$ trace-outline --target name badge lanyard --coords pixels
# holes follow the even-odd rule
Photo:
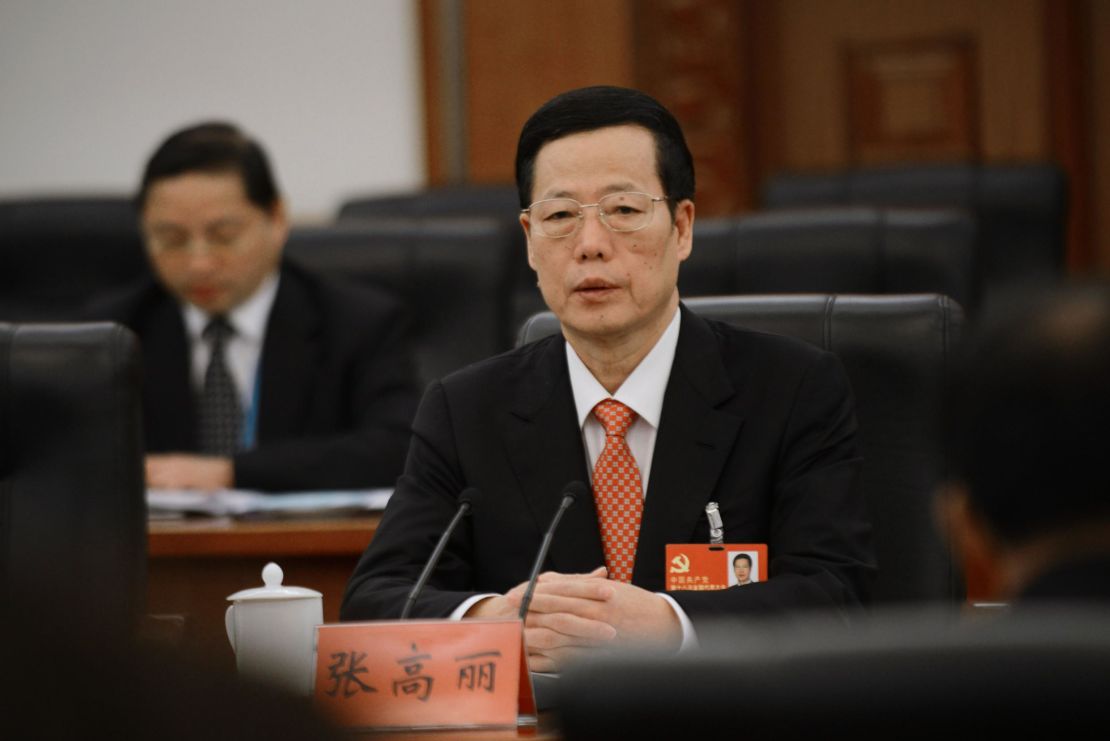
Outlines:
[[[244,420],[241,438],[241,450],[248,450],[254,447],[256,440],[256,436],[257,418],[260,394],[260,366],[256,371],[254,377],[253,389],[250,403],[245,411]]]

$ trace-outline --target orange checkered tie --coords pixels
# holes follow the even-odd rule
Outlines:
[[[594,498],[596,503],[606,565],[610,579],[627,582],[631,580],[643,508],[642,481],[640,471],[625,439],[626,432],[636,417],[636,413],[618,401],[607,399],[597,404],[592,412],[605,428],[606,438],[604,447],[595,465],[593,477]]]

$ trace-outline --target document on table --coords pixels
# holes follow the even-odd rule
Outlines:
[[[293,492],[278,494],[244,490],[220,490],[213,492],[179,489],[148,489],[146,495],[149,516],[154,519],[173,518],[194,514],[243,518],[267,518],[327,516],[348,516],[382,511],[392,493],[391,488],[365,490]]]

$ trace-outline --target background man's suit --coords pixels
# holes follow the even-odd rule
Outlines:
[[[391,486],[402,468],[416,396],[411,350],[400,305],[372,289],[329,282],[284,260],[259,363],[259,404],[255,447],[234,456],[236,487],[282,490]],[[126,324],[141,338],[144,366],[144,420],[148,453],[198,451],[196,398],[189,376],[189,350],[180,305],[157,284],[150,282],[94,310],[94,316]]]
[[[769,544],[770,581],[719,592],[676,592],[671,594],[695,622],[705,616],[812,606],[851,607],[866,599],[874,567],[865,502],[854,486],[861,462],[855,448],[856,425],[849,386],[836,357],[795,340],[740,330],[699,318],[683,307],[679,340],[662,410],[632,583],[655,592],[663,589],[665,544],[709,541],[705,503],[717,500],[724,521],[726,542],[761,542]],[[416,417],[406,468],[377,532],[349,584],[342,611],[343,619],[396,617],[427,556],[456,509],[456,495],[470,485],[481,490],[472,513],[455,537],[412,615],[444,617],[470,594],[502,593],[525,580],[566,482],[591,480],[568,377],[563,337],[556,335],[462,370],[429,387]],[[554,540],[545,569],[583,574],[604,563],[593,499],[570,508]]]

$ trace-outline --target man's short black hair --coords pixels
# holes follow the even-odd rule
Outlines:
[[[573,134],[619,125],[638,125],[650,131],[655,139],[657,172],[672,215],[678,202],[685,199],[694,200],[695,178],[693,160],[678,122],[666,108],[653,98],[637,90],[611,86],[593,86],[570,91],[554,97],[538,109],[523,126],[518,143],[515,171],[521,209],[532,203],[535,159],[540,149],[548,142]]]
[[[753,565],[752,564],[752,559],[750,555],[745,553],[740,553],[733,558],[732,564],[735,568],[736,562],[742,560],[746,560],[749,566]]]
[[[159,180],[192,172],[221,173],[229,172],[240,174],[247,198],[258,207],[270,211],[277,203],[279,194],[268,159],[263,148],[234,125],[223,122],[205,122],[179,130],[168,137],[156,150],[146,165],[136,200],[140,212],[145,205],[151,186]]]
[[[1049,289],[1012,297],[984,318],[965,346],[946,388],[944,437],[955,479],[967,485],[972,506],[999,538],[1013,545],[1110,515],[1110,285],[1085,284]]]

